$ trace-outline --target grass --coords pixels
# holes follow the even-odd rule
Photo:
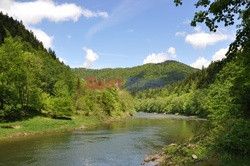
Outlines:
[[[39,133],[48,133],[64,131],[72,130],[76,128],[83,127],[88,127],[93,126],[99,123],[104,122],[96,118],[83,116],[78,116],[72,117],[72,120],[67,120],[53,119],[45,117],[38,116],[24,121],[20,121],[7,123],[0,123],[0,140],[6,139],[6,138],[22,136],[27,135],[31,135]]]

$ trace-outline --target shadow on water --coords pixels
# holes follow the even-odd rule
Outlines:
[[[136,116],[125,121],[101,125],[97,127],[83,131],[77,131],[66,133],[62,133],[50,135],[44,135],[21,138],[14,141],[0,142],[0,165],[52,165],[54,166],[59,165],[108,165],[139,165],[146,155],[157,152],[163,146],[174,142],[178,143],[186,140],[193,136],[195,132],[199,130],[200,126],[204,121],[196,119],[191,119],[181,116],[147,114],[143,113],[138,113]]]

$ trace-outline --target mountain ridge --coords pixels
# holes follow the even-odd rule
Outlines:
[[[194,73],[199,70],[197,69],[196,69],[183,63],[176,61],[172,60],[168,60],[161,63],[153,64],[154,63],[140,65],[132,67],[120,68],[111,68],[97,69],[75,68],[72,69],[75,74],[80,77],[84,79],[88,77],[96,77],[104,79],[111,78],[122,78],[124,79],[133,77],[137,78],[152,79],[163,79],[164,81],[164,85],[169,84],[170,84],[183,80],[189,76],[190,74]]]

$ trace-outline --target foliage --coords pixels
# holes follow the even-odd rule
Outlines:
[[[236,161],[240,160],[239,163],[245,163],[248,161],[243,157],[249,155],[250,149],[249,150],[250,130],[249,111],[250,77],[248,72],[250,71],[249,65],[250,59],[249,48],[241,49],[235,54],[231,56],[230,60],[226,59],[220,62],[216,62],[212,64],[206,69],[201,70],[193,76],[192,75],[185,80],[173,86],[163,89],[160,92],[161,100],[165,101],[162,109],[169,113],[175,113],[177,112],[182,114],[203,116],[207,117],[209,121],[207,127],[206,136],[201,139],[193,142],[200,145],[207,150],[201,152],[202,160],[209,162],[207,158],[208,157],[214,160],[220,161],[222,165],[231,161],[231,163],[237,163]],[[199,161],[192,160],[186,151],[184,143],[178,149],[174,148],[174,152],[172,152],[170,147],[166,147],[166,153],[171,155],[172,153],[176,152],[176,156],[170,158],[165,162],[170,161],[182,165],[194,163]],[[150,100],[148,98],[144,99],[143,105],[147,107],[146,100]],[[195,153],[200,150],[200,148],[193,152]],[[242,161],[238,158],[242,157]],[[155,94],[149,93],[153,96]]]
[[[14,38],[8,37],[10,38],[6,38],[4,42],[0,48],[0,75],[1,103],[0,108],[3,112],[0,118],[13,121],[14,120],[21,119],[24,117],[30,116],[33,114],[40,113],[42,109],[47,108],[44,103],[45,100],[41,97],[47,95],[51,99],[51,103],[56,103],[50,107],[54,111],[61,112],[62,115],[71,115],[68,113],[73,111],[69,109],[70,105],[72,91],[70,87],[73,83],[73,77],[67,72],[68,68],[66,67],[61,68],[61,64],[59,62],[55,61],[50,58],[47,59],[42,57],[39,51],[34,50],[29,43],[23,42],[21,38],[18,37]],[[50,83],[50,80],[46,80],[47,72],[51,73],[51,63],[55,66],[60,67],[61,71],[57,71],[53,77],[55,81]],[[67,77],[68,76],[68,80],[60,78]],[[48,68],[44,72],[43,68]],[[47,54],[44,51],[42,55]]]
[[[45,49],[42,43],[36,39],[36,38],[32,31],[27,31],[25,28],[25,27],[22,22],[19,22],[13,19],[13,18],[3,14],[4,13],[0,12],[0,44],[1,46],[4,42],[4,39],[7,37],[14,37],[18,36],[22,38],[23,40],[24,41],[30,43],[32,47],[36,49],[40,49],[45,50]]]
[[[206,98],[205,91],[207,90],[201,90],[197,89],[199,90],[192,91],[188,93],[184,93],[179,95],[177,94],[172,94],[164,97],[148,98],[142,99],[144,98],[139,98],[137,99],[136,108],[137,111],[152,112],[163,113],[173,114],[178,113],[185,115],[196,115],[202,117],[206,117],[207,113],[207,105],[205,104]]]
[[[227,64],[218,74],[215,83],[211,85],[210,89],[209,98],[210,112],[209,117],[211,120],[211,133],[210,137],[215,141],[215,147],[218,151],[227,153],[232,154],[248,154],[250,149],[248,148],[249,146],[250,125],[249,120],[249,92],[250,78],[248,73],[249,69],[249,61],[250,59],[249,54],[249,50],[246,49],[239,53],[235,59]]]
[[[225,27],[226,26],[234,25],[236,21],[237,20],[235,19],[240,20],[241,23],[237,26],[238,28],[236,36],[236,40],[231,44],[228,52],[227,55],[236,55],[234,54],[229,54],[231,53],[235,53],[237,52],[239,47],[242,47],[244,49],[249,47],[250,27],[250,1],[248,0],[218,0],[214,1],[206,0],[198,0],[194,7],[198,8],[200,7],[203,9],[198,12],[196,12],[193,19],[191,23],[192,26],[196,26],[198,22],[199,23],[203,23],[204,22],[208,28],[212,31],[216,31],[218,27],[218,23],[223,22]],[[182,0],[174,0],[174,1],[177,6],[182,4]]]
[[[166,160],[162,163],[159,165],[173,165],[174,162],[174,165],[194,165],[194,163],[196,163],[200,161],[202,161],[202,159],[206,157],[207,153],[208,153],[206,148],[201,144],[195,144],[189,141],[189,143],[177,144],[171,144],[167,146],[164,148],[164,152]],[[193,158],[192,155],[198,156],[196,157],[198,158]],[[216,165],[214,162],[213,165]]]
[[[126,81],[127,78],[135,78],[140,79],[142,78],[151,80],[154,79],[162,79],[164,83],[164,85],[176,83],[176,82],[184,79],[192,73],[196,72],[199,69],[195,69],[187,65],[174,61],[164,61],[166,62],[155,64],[147,64],[130,68],[121,68],[109,69],[111,68],[96,70],[98,69],[91,69],[79,68],[73,69],[74,73],[75,73],[82,78],[86,79],[88,77],[95,77],[103,79],[114,78],[124,79]]]
[[[126,92],[112,89],[108,90],[90,90],[86,89],[86,83],[75,75],[70,68],[59,61],[54,51],[50,49],[46,50],[40,42],[39,43],[32,33],[26,30],[22,23],[0,13],[0,36],[2,40],[0,44],[0,121],[12,121],[21,120],[38,115],[42,115],[58,119],[68,119],[75,114],[90,115],[96,116],[101,118],[114,117],[121,117],[126,115],[130,115],[134,113],[133,100],[131,96]]]
[[[101,118],[107,116],[116,117],[120,117],[125,115],[123,114],[129,114],[131,115],[135,113],[132,96],[127,92],[123,90],[109,89],[104,89],[100,90],[94,89],[86,89],[86,83],[82,82],[80,87],[78,87],[78,92],[83,91],[81,92],[85,94],[84,95],[80,95],[80,97],[75,99],[75,106],[77,114],[89,115],[99,117]]]
[[[0,76],[1,84],[0,82],[1,96],[1,110],[4,109],[5,111],[2,116],[8,119],[14,119],[25,115],[29,113],[28,109],[29,110],[37,110],[41,109],[41,104],[40,100],[41,90],[39,87],[40,81],[37,76],[39,76],[41,71],[41,59],[35,56],[34,53],[30,52],[24,48],[29,48],[29,45],[26,43],[21,45],[20,38],[13,39],[11,38],[6,38],[5,43],[1,46],[0,51],[0,66],[1,72]]]
[[[167,93],[161,92],[162,97],[168,97],[169,94],[174,96],[178,99],[180,95],[189,94],[198,91],[197,98],[203,97],[205,99],[200,101],[200,105],[206,106],[202,108],[207,112],[209,121],[206,136],[196,140],[195,143],[199,144],[206,150],[200,153],[201,159],[207,164],[215,159],[213,164],[228,165],[247,165],[248,161],[245,156],[249,156],[250,124],[249,118],[250,102],[250,77],[248,72],[250,71],[250,44],[249,39],[250,23],[249,19],[250,11],[250,5],[249,1],[219,0],[215,1],[203,0],[198,0],[195,7],[203,7],[203,11],[197,12],[191,24],[192,26],[196,26],[197,22],[204,22],[209,27],[210,31],[214,31],[218,28],[217,23],[224,22],[225,26],[233,25],[237,16],[241,23],[238,27],[235,41],[231,44],[226,58],[220,62],[213,62],[208,68],[198,72],[189,77],[185,80],[167,89]],[[168,147],[164,150],[168,155],[175,154],[166,160],[182,165],[192,164],[197,161],[192,160],[186,151],[185,144],[174,147]],[[183,0],[175,0],[176,5],[181,5]],[[195,100],[191,99],[189,103],[194,107]],[[205,164],[202,161],[196,164]],[[198,149],[195,152],[197,153]]]

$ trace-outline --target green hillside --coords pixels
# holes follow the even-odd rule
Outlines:
[[[75,115],[91,115],[101,117],[101,118],[122,116],[124,114],[129,114],[134,111],[130,96],[126,91],[110,90],[105,90],[101,91],[93,90],[93,91],[86,89],[86,83],[76,76],[69,67],[60,62],[56,56],[55,52],[50,49],[46,50],[41,42],[36,39],[33,33],[28,31],[22,23],[17,21],[12,18],[0,13],[0,98],[0,122],[22,120],[36,116],[45,116],[53,118],[63,118],[69,119]],[[122,100],[122,98],[126,98],[127,100]]]
[[[155,64],[147,64],[139,66],[128,68],[117,68],[111,69],[113,68],[99,69],[101,70],[96,69],[92,69],[78,68],[72,70],[80,77],[84,79],[88,77],[95,77],[103,79],[112,78],[120,78],[125,79],[129,78],[134,77],[138,79],[142,78],[147,79],[163,79],[165,85],[174,83],[184,79],[191,74],[199,70],[194,68],[193,68],[185,64],[175,61],[164,61],[166,62]]]

